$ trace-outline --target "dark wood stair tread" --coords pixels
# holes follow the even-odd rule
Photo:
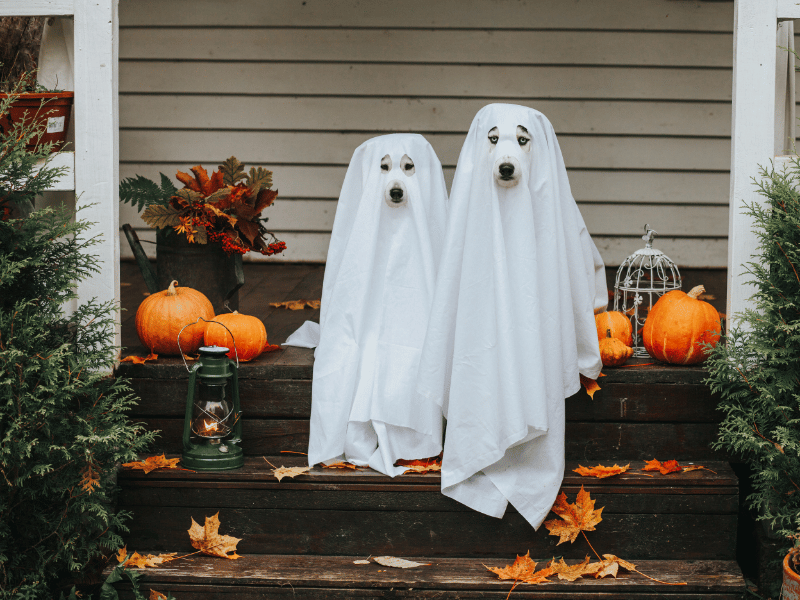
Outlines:
[[[210,591],[243,595],[249,589],[251,594],[257,595],[272,587],[284,588],[289,592],[303,589],[306,593],[297,597],[315,597],[313,590],[373,590],[414,591],[410,598],[428,592],[438,592],[436,597],[452,597],[445,592],[480,591],[508,594],[513,582],[500,580],[486,569],[486,565],[502,567],[514,560],[513,556],[506,559],[442,558],[406,557],[430,565],[407,569],[388,568],[372,562],[368,565],[356,565],[352,561],[368,558],[364,556],[300,556],[246,554],[235,560],[198,556],[167,563],[159,568],[144,570],[142,587],[179,593],[184,585],[197,590],[202,586]],[[733,598],[744,593],[744,580],[736,561],[703,560],[693,561],[671,560],[635,560],[630,557],[623,557],[632,561],[640,571],[657,579],[671,583],[686,582],[688,585],[666,585],[646,578],[639,574],[620,571],[617,578],[596,579],[589,577],[573,582],[562,581],[553,575],[552,580],[537,586],[521,584],[515,588],[514,596],[581,598],[599,597],[608,598],[607,593],[641,594],[643,598],[668,596],[678,598],[691,595],[708,594],[721,598]],[[544,567],[549,558],[540,561],[538,567]]]

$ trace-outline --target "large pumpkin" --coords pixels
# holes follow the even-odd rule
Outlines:
[[[642,330],[644,347],[650,355],[659,360],[674,364],[695,364],[706,360],[707,353],[703,343],[709,343],[714,347],[721,335],[721,324],[718,312],[709,303],[696,299],[705,289],[701,284],[692,289],[688,294],[676,289],[661,296],[650,312]]]
[[[177,281],[172,281],[168,289],[148,296],[140,305],[136,314],[135,322],[138,335],[142,343],[153,353],[161,355],[180,355],[177,339],[179,333],[184,326],[201,318],[208,320],[213,319],[214,311],[211,302],[199,291],[186,287],[179,287]],[[197,324],[187,327],[181,334],[180,345],[185,354],[195,353],[202,344],[206,325],[202,320]]]
[[[627,346],[632,346],[633,327],[628,317],[621,312],[615,311],[607,311],[595,315],[596,326],[598,335],[598,341],[601,341],[607,337],[607,332],[610,332],[610,337],[617,339]]]
[[[235,341],[235,349],[238,353],[239,361],[249,361],[260,355],[267,344],[267,332],[261,320],[256,317],[240,314],[236,310],[232,313],[214,316],[214,322],[207,324],[204,339],[207,346],[213,345],[227,347],[231,351],[226,355],[231,358],[235,358],[234,344],[231,336],[231,332]],[[230,329],[230,333],[224,328]]]

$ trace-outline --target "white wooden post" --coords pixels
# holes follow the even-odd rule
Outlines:
[[[100,236],[100,242],[90,250],[99,256],[102,263],[100,272],[78,285],[78,302],[83,303],[93,298],[103,302],[111,301],[119,307],[119,242],[118,223],[119,149],[118,86],[118,0],[74,0],[74,58],[75,180],[76,206],[83,209],[79,214],[80,218],[94,223],[88,235]],[[121,344],[119,312],[116,314],[115,345]]]
[[[752,229],[751,219],[742,211],[742,204],[762,201],[752,181],[759,176],[759,168],[767,166],[778,155],[784,154],[794,137],[794,58],[776,46],[792,47],[793,27],[791,23],[778,23],[778,19],[790,19],[800,17],[800,4],[795,0],[735,0],[732,146],[728,256],[727,314],[730,324],[734,324],[736,314],[751,306],[750,298],[755,289],[746,283],[748,278],[744,266],[756,251],[757,239]]]

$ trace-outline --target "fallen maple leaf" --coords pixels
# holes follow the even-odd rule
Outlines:
[[[192,524],[188,532],[192,546],[203,553],[212,556],[231,559],[237,559],[240,557],[236,553],[236,546],[241,539],[226,535],[222,535],[218,534],[220,523],[217,512],[213,517],[206,517],[204,526],[201,526],[192,519]]]
[[[389,567],[407,569],[422,566],[429,566],[431,563],[420,563],[390,556],[382,556],[380,557],[374,557],[373,560],[378,564]]]
[[[278,350],[282,349],[280,345],[276,345],[270,344],[267,342],[262,350],[262,352],[270,352]]]
[[[122,466],[136,470],[143,470],[145,474],[158,469],[177,469],[180,458],[166,459],[164,453],[163,455],[147,457],[145,460],[126,463],[123,463]]]
[[[683,467],[683,471],[684,473],[693,471],[698,470],[706,470],[712,472],[712,473],[717,474],[716,472],[701,465],[689,465],[691,466],[687,466]]]
[[[659,471],[663,476],[673,472],[678,472],[682,470],[682,467],[678,464],[676,460],[670,460],[663,463],[654,458],[653,460],[647,461],[645,467],[641,470],[646,471]]]
[[[591,563],[591,558],[587,555],[583,562],[573,565],[568,565],[562,557],[558,563],[551,562],[549,566],[553,573],[558,574],[558,578],[564,580],[572,582],[580,578],[584,575],[595,575],[601,568],[601,563]]]
[[[279,483],[284,477],[293,478],[297,476],[308,472],[312,468],[308,466],[289,467],[289,468],[282,466],[273,470],[273,475],[278,479]]]
[[[610,575],[615,578],[617,577],[618,569],[620,567],[632,572],[637,572],[635,565],[610,554],[604,554],[603,556],[604,560],[600,563],[593,563],[599,566],[594,577],[599,578],[603,578]]]
[[[357,470],[358,468],[357,466],[351,463],[347,462],[338,462],[327,464],[323,463],[322,467],[332,469],[340,469]]]
[[[537,563],[530,558],[529,551],[523,556],[517,555],[516,560],[511,564],[503,568],[495,567],[489,567],[484,565],[488,570],[496,574],[500,580],[505,580],[509,579],[516,580],[521,580],[533,574]]]
[[[605,478],[618,475],[625,472],[629,469],[630,464],[621,467],[615,463],[613,467],[607,467],[599,464],[595,467],[587,468],[580,465],[573,471],[583,476],[592,476],[598,478]]]
[[[603,508],[594,510],[595,502],[582,486],[577,495],[576,503],[568,505],[566,493],[561,492],[551,510],[562,518],[545,521],[544,525],[549,531],[551,535],[558,535],[560,539],[558,545],[568,540],[573,543],[581,531],[594,531],[597,524],[602,521],[601,515]]]
[[[143,364],[148,361],[157,359],[158,355],[151,352],[148,356],[144,357],[130,355],[125,357],[120,360],[120,362],[130,362],[134,364]]]
[[[151,588],[150,593],[148,600],[167,600],[167,597],[163,594],[152,589]]]
[[[580,374],[580,382],[584,387],[587,393],[592,400],[595,392],[601,389],[598,384],[596,380],[591,379]]]
[[[292,300],[288,301],[272,303],[268,305],[278,308],[285,308],[291,310],[302,310],[306,308],[315,309],[319,309],[321,304],[321,300]]]
[[[442,467],[441,459],[437,457],[433,457],[435,458],[407,460],[401,459],[395,462],[395,466],[403,466],[407,467],[403,474],[414,473],[422,474],[432,472],[440,472]]]
[[[135,551],[129,556],[127,552],[127,548],[124,547],[117,552],[117,559],[119,563],[125,562],[125,566],[129,568],[135,567],[141,569],[157,567],[176,558],[177,553],[171,553],[155,555],[146,554],[142,555]]]

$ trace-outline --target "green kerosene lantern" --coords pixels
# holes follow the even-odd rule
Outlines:
[[[224,347],[210,346],[199,348],[199,360],[189,370],[188,391],[183,434],[183,452],[180,466],[197,471],[220,471],[241,468],[244,463],[243,451],[240,446],[242,439],[242,428],[238,381],[238,359],[235,365],[226,355],[230,350]]]

